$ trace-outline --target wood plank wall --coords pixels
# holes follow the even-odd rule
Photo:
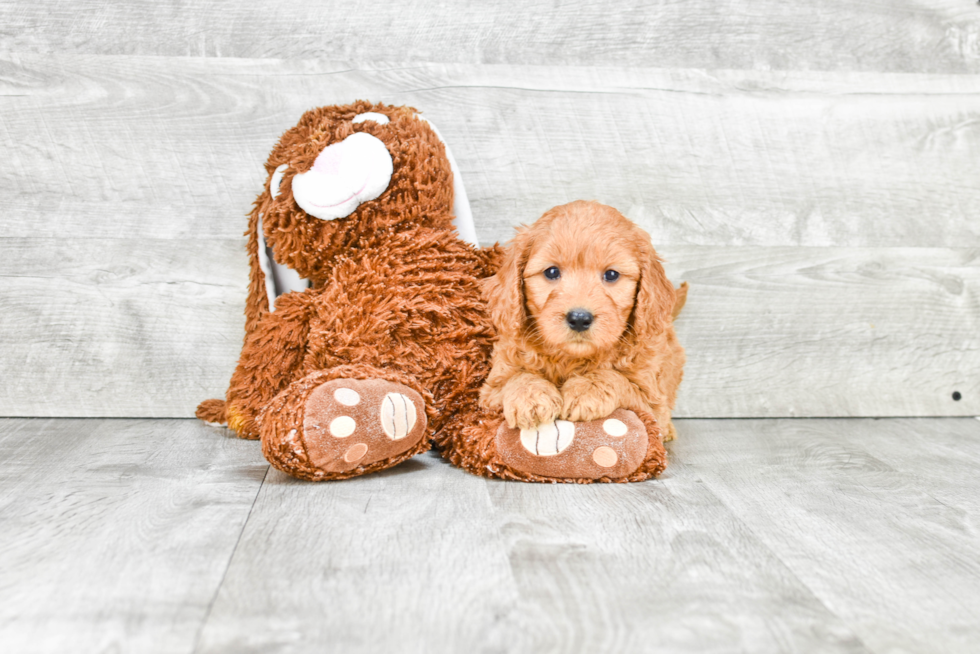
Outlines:
[[[189,416],[200,399],[222,396],[241,344],[246,267],[242,235],[246,212],[265,178],[261,165],[275,140],[309,107],[363,98],[416,106],[440,128],[460,163],[482,243],[504,240],[551,205],[588,197],[616,206],[651,232],[673,279],[692,283],[689,305],[677,326],[690,357],[677,415],[708,417],[974,415],[980,412],[980,39],[980,6],[957,0],[882,3],[673,0],[649,3],[560,3],[541,11],[518,3],[473,3],[431,10],[427,3],[283,3],[0,2],[0,416]]]

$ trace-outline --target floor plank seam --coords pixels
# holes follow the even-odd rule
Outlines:
[[[774,551],[758,532],[743,520],[736,510],[717,493],[710,482],[700,474],[696,473],[697,478],[720,505],[724,507],[732,517],[756,542],[758,546],[767,552],[772,557],[774,561],[778,561],[788,575],[810,594],[810,597],[841,625],[848,629],[850,637],[856,641],[870,654],[879,654],[876,650],[870,647],[847,620],[829,607],[822,597],[808,584]]]
[[[254,497],[233,548],[212,597],[209,602],[194,641],[191,654],[196,654],[198,651],[203,631],[209,621],[211,612],[219,594],[225,582],[228,572],[240,545],[243,536],[264,484],[271,469],[271,465],[268,466]]]

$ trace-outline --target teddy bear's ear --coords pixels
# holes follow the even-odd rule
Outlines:
[[[310,285],[310,280],[301,277],[295,270],[275,261],[272,250],[266,245],[262,224],[262,215],[259,213],[257,229],[258,243],[257,252],[259,265],[265,277],[265,286],[269,304],[269,310],[274,311],[275,298],[289,292],[306,290]]]
[[[418,118],[426,122],[444,146],[446,156],[450,164],[453,178],[453,189],[454,193],[453,212],[454,216],[453,223],[461,239],[471,244],[475,247],[479,247],[475,227],[469,202],[463,183],[460,171],[448,144],[434,124],[423,116],[417,114]]]
[[[288,292],[304,290],[310,286],[309,280],[300,277],[297,272],[275,261],[272,252],[265,239],[261,212],[257,206],[253,211],[249,223],[247,250],[249,255],[250,271],[250,279],[248,295],[246,302],[246,316],[247,330],[251,331],[252,327],[262,314],[275,311],[275,301],[278,296]]]

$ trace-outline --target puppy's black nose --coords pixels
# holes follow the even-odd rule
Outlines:
[[[594,319],[593,313],[582,309],[571,309],[566,315],[566,321],[571,329],[578,332],[582,332],[589,329]]]

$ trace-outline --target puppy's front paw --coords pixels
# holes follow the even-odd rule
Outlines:
[[[503,401],[503,410],[505,419],[511,428],[524,429],[533,429],[541,424],[554,422],[559,416],[562,408],[562,396],[553,384],[541,379],[527,384],[511,393],[507,394]]]
[[[619,407],[619,397],[609,386],[586,377],[571,377],[561,388],[562,400],[561,417],[572,422],[587,422],[603,418],[609,415]]]

